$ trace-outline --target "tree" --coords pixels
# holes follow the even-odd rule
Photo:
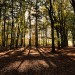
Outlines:
[[[75,0],[70,0],[71,3],[73,7],[75,13]]]
[[[51,29],[52,41],[52,52],[55,52],[55,48],[54,41],[54,20],[53,15],[54,15],[53,11],[54,13],[53,9],[53,5],[52,0],[49,0],[49,4],[50,4],[48,9],[47,4],[46,7],[48,10],[49,15],[51,23]]]

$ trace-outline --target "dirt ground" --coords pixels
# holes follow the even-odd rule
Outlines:
[[[50,50],[51,52],[51,48],[41,48],[35,49],[37,48],[32,48],[31,50],[28,48],[20,48],[16,50],[17,49],[12,50],[14,49],[11,50],[0,52],[0,75],[75,75],[75,48],[74,48],[68,47],[70,48],[66,48],[59,50],[56,49],[56,53],[51,53]]]

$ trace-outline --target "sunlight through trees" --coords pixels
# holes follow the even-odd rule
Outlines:
[[[69,46],[70,41],[75,47],[75,32],[74,34],[75,26],[74,27],[75,23],[74,21],[75,19],[74,15],[75,15],[73,11],[74,11],[74,4],[75,4],[74,0],[70,1],[70,0],[39,0],[8,0],[0,0],[0,46],[1,50],[3,48],[9,49],[14,48],[30,46],[28,47],[32,48],[30,47],[35,46],[37,48],[43,46],[52,47],[52,52],[55,52],[55,48],[57,47],[59,49]]]

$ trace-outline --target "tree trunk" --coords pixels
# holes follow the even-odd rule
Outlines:
[[[57,37],[58,41],[57,39],[58,46],[58,50],[60,50],[60,40],[59,31],[57,29]]]
[[[53,9],[52,4],[52,0],[50,0],[50,4],[49,15],[51,22],[51,30],[52,42],[52,52],[55,52],[55,48],[54,41],[54,26],[53,13]]]
[[[4,20],[3,29],[3,33],[2,37],[3,35],[2,40],[2,46],[5,47],[6,38],[5,37],[5,30],[6,20],[6,16],[5,18],[6,14],[5,16],[6,12],[6,6],[5,9],[3,13],[3,22]]]
[[[12,1],[12,22],[11,33],[11,48],[14,48],[14,22],[13,11],[13,0]]]
[[[29,23],[30,21],[29,26],[29,46],[31,50],[31,8],[30,6],[29,15]]]
[[[38,27],[37,20],[37,2],[39,1],[36,0],[36,21],[35,32],[35,47],[38,48],[38,30],[37,25]]]

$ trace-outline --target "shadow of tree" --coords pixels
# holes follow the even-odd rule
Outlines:
[[[69,52],[70,54],[72,50],[73,52],[74,54],[75,52],[75,48],[72,49],[68,48],[64,50],[58,51],[55,52],[57,53],[50,53],[47,49],[47,52],[45,48],[44,49],[42,48],[34,49],[34,48],[29,51],[30,50],[26,48],[26,49],[23,50],[13,51],[13,54],[12,51],[8,53],[7,52],[4,56],[0,57],[0,75],[74,75],[75,73],[75,56],[68,55]]]

